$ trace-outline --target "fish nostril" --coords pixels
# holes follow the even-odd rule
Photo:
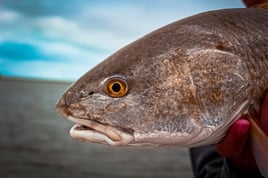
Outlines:
[[[73,103],[79,102],[79,101],[84,99],[94,94],[94,91],[88,92],[81,90],[83,91],[77,92],[72,92],[70,91],[66,92],[58,102],[57,106],[59,106],[60,108],[60,106],[64,107],[69,106]]]
[[[80,99],[83,98],[85,98],[86,97],[94,94],[94,91],[88,92],[82,90],[81,92],[80,90]]]

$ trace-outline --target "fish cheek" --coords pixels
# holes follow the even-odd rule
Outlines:
[[[148,97],[144,95],[139,95],[136,93],[131,93],[121,98],[118,98],[109,103],[105,109],[105,116],[111,125],[116,126],[123,128],[130,128],[136,132],[137,133],[145,133],[150,132],[155,129],[155,120],[156,118],[154,117],[157,110],[154,106],[154,104],[150,104]]]
[[[172,50],[164,55],[159,56],[156,60],[150,61],[150,65],[146,65],[146,69],[142,70],[142,77],[148,78],[151,80],[143,83],[148,85],[142,86],[143,90],[139,91],[140,97],[135,99],[137,100],[136,113],[134,111],[132,115],[136,115],[136,126],[140,133],[159,133],[157,134],[166,133],[181,133],[185,134],[192,133],[200,117],[200,112],[197,101],[196,102],[194,87],[191,81],[190,70],[187,61],[182,58],[182,55],[176,51]]]
[[[220,127],[221,125],[230,123],[234,118],[239,116],[245,109],[246,105],[245,103],[249,97],[251,88],[248,82],[249,77],[247,71],[243,62],[240,57],[233,54],[216,50],[204,50],[199,52],[198,52],[190,62],[190,66],[191,68],[193,81],[195,85],[197,98],[199,102],[201,111],[203,115],[203,119],[202,121],[204,126]]]
[[[129,128],[134,126],[135,124],[135,118],[137,114],[134,112],[137,112],[133,103],[133,99],[132,101],[131,97],[125,96],[124,97],[118,98],[111,98],[107,99],[107,100],[103,106],[103,112],[100,118],[103,118],[103,122],[104,122],[110,125],[123,128]]]

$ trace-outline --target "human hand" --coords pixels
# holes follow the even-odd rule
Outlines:
[[[257,171],[258,169],[254,158],[252,153],[251,148],[249,141],[250,127],[251,127],[250,122],[244,117],[242,117],[239,119],[231,126],[226,135],[221,142],[216,145],[217,150],[219,153],[221,155],[228,158],[234,165],[242,170],[253,171]],[[268,91],[263,102],[260,113],[258,117],[257,122],[261,129],[268,135]]]

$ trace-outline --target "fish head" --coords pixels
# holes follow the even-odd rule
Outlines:
[[[243,101],[248,93],[243,94],[239,93],[247,86],[245,78],[246,74],[241,73],[243,66],[238,57],[223,51],[225,47],[222,42],[221,36],[209,29],[205,30],[200,26],[194,25],[199,19],[191,19],[192,25],[186,20],[169,25],[145,36],[120,50],[89,71],[70,87],[60,99],[57,105],[59,113],[66,118],[77,123],[71,130],[70,134],[73,138],[85,141],[115,145],[150,146],[179,145],[186,147],[211,143],[223,136],[232,119],[237,116],[246,104],[241,105],[242,102],[233,102],[232,98],[239,95]],[[210,140],[205,140],[222,125],[226,126]],[[226,109],[232,111],[227,115],[223,114]],[[231,86],[235,88],[226,87],[225,85]]]
[[[117,56],[112,56],[89,72],[70,87],[58,102],[58,111],[65,117],[79,124],[75,126],[71,129],[71,136],[78,139],[95,142],[107,143],[113,145],[156,145],[169,144],[171,140],[167,141],[166,137],[171,139],[173,134],[176,142],[179,138],[187,140],[187,136],[193,137],[195,133],[200,132],[200,127],[198,130],[198,123],[199,111],[197,102],[194,97],[191,78],[187,72],[187,64],[183,62],[177,66],[174,66],[172,61],[173,55],[178,55],[178,51],[164,54],[160,54],[156,56],[136,58],[132,65],[127,62],[132,54],[127,50],[124,54]],[[114,58],[121,60],[118,63]],[[107,72],[106,66],[110,72]],[[189,114],[189,108],[192,108]],[[117,67],[122,65],[122,68]],[[116,61],[111,63],[110,61]]]

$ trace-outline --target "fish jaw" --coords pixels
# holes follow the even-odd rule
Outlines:
[[[64,118],[73,122],[76,123],[70,130],[70,136],[76,140],[90,142],[95,143],[99,143],[116,146],[117,145],[127,145],[134,140],[133,131],[129,129],[123,129],[119,127],[115,127],[101,123],[89,117],[87,118],[83,117],[74,117],[71,110],[70,105],[66,104],[66,102],[64,98],[63,97],[58,101],[57,106],[57,110],[60,115]]]
[[[190,147],[194,147],[208,144],[211,140],[213,144],[215,139],[209,140],[211,139],[202,139],[206,138],[213,133],[214,128],[205,128],[197,132],[190,134],[177,133],[163,132],[157,132],[148,134],[136,132],[133,131],[132,133],[127,132],[123,129],[107,125],[88,119],[74,118],[76,117],[68,116],[67,119],[76,123],[70,130],[70,136],[75,140],[114,146],[120,146],[143,147],[171,147],[178,146],[187,148]]]
[[[119,128],[113,127],[99,123],[93,120],[88,120],[84,119],[76,118],[69,116],[68,119],[76,123],[70,130],[70,136],[76,140],[87,141],[87,142],[98,143],[106,144],[114,146],[123,145],[127,145],[134,140],[134,138],[132,134],[125,132]]]
[[[81,109],[76,109],[80,106],[76,104],[66,104],[66,98],[62,97],[59,101],[57,107],[59,114],[68,120],[76,123],[70,130],[70,136],[75,140],[108,145],[115,146],[147,147],[171,147],[178,146],[187,148],[205,145],[215,143],[219,138],[225,134],[221,132],[213,136],[213,133],[216,128],[213,126],[208,126],[203,128],[199,123],[192,119],[188,119],[189,123],[187,124],[194,127],[193,131],[189,133],[185,132],[165,130],[154,130],[151,132],[145,132],[141,129],[130,129],[131,127],[125,127],[102,122],[100,118],[96,118],[91,114],[86,114],[86,112]]]
[[[189,147],[202,145],[207,143],[210,140],[204,139],[213,133],[214,128],[209,128],[201,129],[198,123],[191,123],[195,125],[195,131],[190,133],[175,132],[163,131],[156,130],[150,133],[146,133],[141,130],[135,130],[111,125],[107,123],[102,122],[95,120],[92,115],[92,118],[89,116],[86,117],[82,111],[76,110],[77,106],[72,107],[72,104],[66,104],[66,99],[61,98],[57,105],[57,109],[59,114],[66,119],[75,123],[76,123],[70,130],[70,136],[75,140],[108,145],[115,146],[147,147],[175,147],[173,146]],[[78,115],[81,111],[83,114],[79,116]]]

